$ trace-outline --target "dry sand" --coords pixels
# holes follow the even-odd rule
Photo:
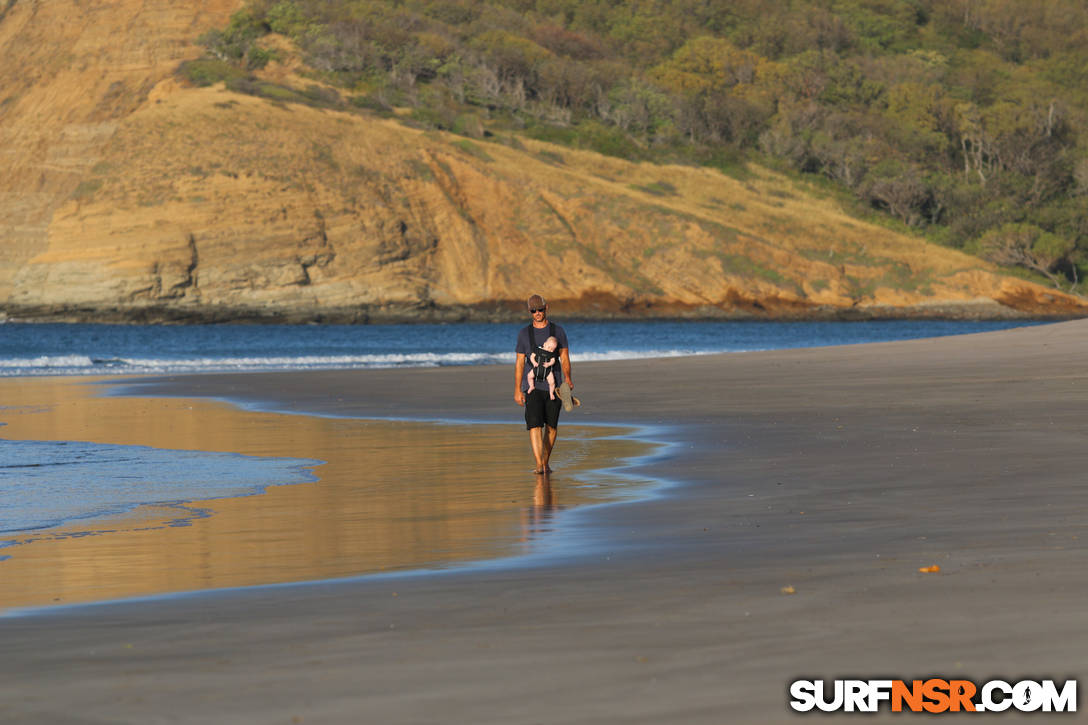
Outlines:
[[[586,545],[581,553],[541,559],[537,565],[209,593],[163,600],[82,607],[0,621],[0,722],[97,723],[768,723],[791,720],[786,687],[794,678],[961,676],[971,680],[1078,677],[1088,651],[1085,450],[1088,401],[1088,320],[974,336],[837,348],[575,365],[576,391],[586,405],[564,421],[663,424],[673,452],[646,471],[680,483],[655,500],[572,512],[567,528]],[[289,410],[356,415],[518,420],[510,395],[513,369],[491,368],[198,376],[158,384],[164,393],[237,398]],[[940,574],[917,570],[939,564]]]

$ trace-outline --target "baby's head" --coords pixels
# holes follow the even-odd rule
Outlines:
[[[556,337],[552,336],[553,337],[549,337],[541,347],[545,350],[549,352],[553,352],[557,349],[558,341]]]

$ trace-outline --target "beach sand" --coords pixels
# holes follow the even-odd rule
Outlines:
[[[10,440],[59,440],[189,451],[229,452],[249,456],[310,460],[318,482],[267,486],[261,494],[142,507],[116,515],[72,521],[58,527],[0,534],[0,540],[18,544],[0,549],[0,615],[10,609],[160,595],[166,593],[323,579],[401,570],[449,567],[458,563],[531,554],[541,547],[559,511],[618,498],[654,482],[596,470],[653,451],[654,445],[620,437],[631,429],[602,426],[567,426],[567,444],[556,458],[564,473],[525,486],[524,434],[509,425],[462,425],[412,421],[377,421],[250,411],[222,402],[180,398],[152,399],[102,395],[104,390],[82,378],[0,378],[0,438]],[[155,492],[155,480],[172,477],[169,463],[160,463],[158,472],[141,463],[139,449],[129,449],[125,475]],[[195,465],[184,457],[176,465]]]
[[[70,723],[132,722],[302,723],[768,723],[793,721],[786,690],[793,679],[959,677],[976,681],[1080,677],[1084,668],[1088,495],[1083,469],[1088,399],[1088,320],[971,336],[847,347],[574,365],[575,390],[585,405],[562,422],[661,425],[655,436],[675,444],[667,458],[646,465],[644,473],[677,483],[649,501],[571,510],[567,527],[580,550],[526,562],[416,576],[380,576],[349,581],[211,592],[152,601],[65,608],[0,621],[0,721]],[[283,410],[339,415],[508,420],[516,432],[520,413],[510,398],[512,368],[470,368],[195,376],[136,386],[143,393],[231,398]],[[283,455],[317,456],[303,444]]]

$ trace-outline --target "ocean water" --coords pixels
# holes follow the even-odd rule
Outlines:
[[[518,324],[446,324],[366,326],[278,326],[274,325],[152,326],[8,323],[0,325],[0,376],[163,374],[258,370],[407,367],[511,363]],[[178,507],[180,524],[198,513],[184,508],[184,502],[257,494],[267,486],[315,480],[309,470],[321,461],[110,445],[73,441],[6,441],[0,423],[0,547],[7,533],[45,529],[78,522],[82,525],[144,506]],[[1030,323],[925,321],[764,323],[756,322],[574,322],[565,323],[574,361],[674,356],[887,341],[997,330]]]
[[[198,511],[183,507],[186,502],[258,494],[268,486],[316,481],[309,469],[323,461],[302,459],[246,456],[238,454],[164,449],[72,441],[22,441],[0,440],[0,535],[56,527],[80,520],[90,520],[127,513],[142,505],[177,508],[178,524],[199,515]]]
[[[518,324],[438,324],[358,326],[217,325],[201,326],[144,326],[72,324],[28,324],[0,323],[0,376],[157,374],[304,369],[418,367],[512,363]],[[1028,322],[892,321],[840,322],[567,322],[556,320],[568,330],[573,361],[612,360],[639,357],[659,357],[889,341],[989,331],[1035,323]]]

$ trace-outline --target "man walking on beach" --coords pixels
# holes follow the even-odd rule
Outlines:
[[[549,321],[547,316],[548,306],[543,297],[534,293],[527,301],[532,323],[520,331],[516,342],[515,385],[514,401],[525,408],[525,420],[536,465],[534,472],[540,474],[550,472],[549,460],[557,438],[557,427],[562,401],[557,397],[551,400],[547,386],[538,386],[529,393],[526,375],[526,359],[551,337],[558,339],[559,370],[555,372],[555,382],[556,388],[565,381],[573,390],[573,384],[567,337],[563,328]]]

